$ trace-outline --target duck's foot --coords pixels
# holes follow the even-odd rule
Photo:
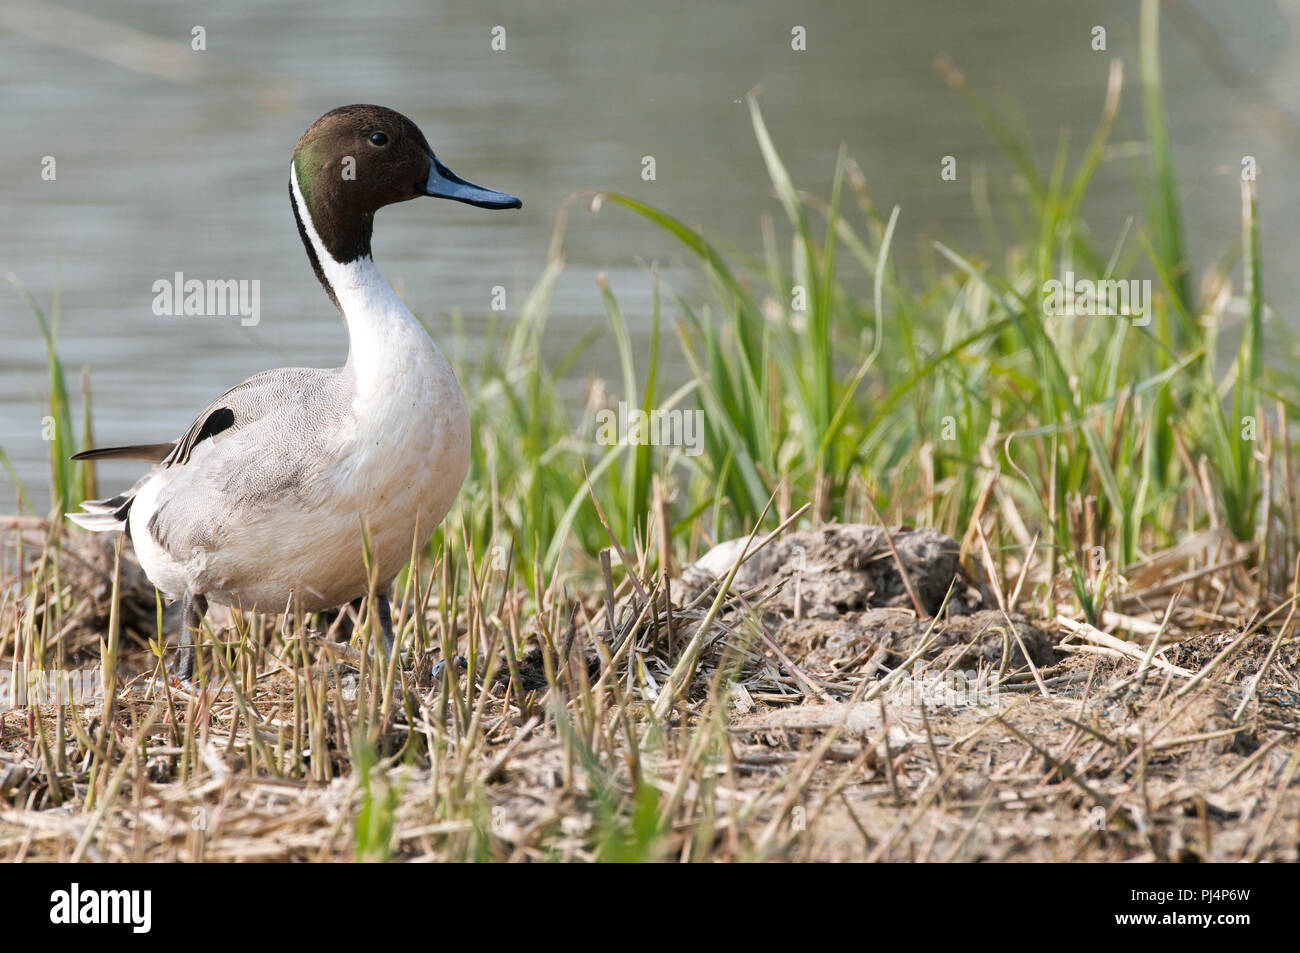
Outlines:
[[[436,680],[440,679],[444,670],[446,664],[445,660],[441,660],[433,666],[430,675],[431,679]],[[467,660],[462,655],[454,655],[453,661],[457,669],[461,671],[467,670],[468,666]]]

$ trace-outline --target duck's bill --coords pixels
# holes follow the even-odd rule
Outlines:
[[[428,196],[449,199],[484,208],[493,209],[522,208],[521,199],[511,195],[479,186],[465,180],[454,173],[435,157],[431,157],[430,169],[427,180],[421,187],[421,191]]]

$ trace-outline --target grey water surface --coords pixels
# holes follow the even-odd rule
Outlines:
[[[997,205],[1011,194],[1012,165],[960,98],[937,76],[932,63],[946,53],[989,100],[1014,110],[1046,168],[1065,133],[1077,160],[1100,115],[1110,60],[1125,62],[1121,115],[1085,210],[1098,247],[1110,248],[1140,206],[1134,179],[1141,166],[1136,2],[833,0],[812,3],[595,0],[436,2],[164,2],[160,0],[0,0],[0,273],[13,273],[47,310],[59,294],[59,349],[73,381],[88,367],[99,444],[172,440],[208,401],[253,372],[277,365],[338,365],[347,351],[343,326],[313,278],[291,217],[286,181],[292,148],[301,131],[324,110],[353,101],[387,104],[419,122],[444,161],[465,178],[522,196],[522,212],[493,212],[425,200],[385,209],[376,220],[375,258],[398,291],[448,348],[481,349],[494,287],[505,287],[509,321],[542,269],[557,210],[567,196],[600,189],[626,191],[697,225],[742,254],[760,252],[762,216],[779,216],[743,99],[755,86],[774,141],[799,186],[825,196],[842,143],[861,168],[877,205],[902,207],[895,249],[920,269],[932,238],[965,252],[990,253],[972,201],[972,182],[985,175]],[[1228,254],[1240,236],[1240,163],[1245,154],[1258,161],[1267,298],[1285,323],[1297,288],[1300,90],[1296,2],[1166,3],[1161,45],[1167,104],[1196,276]],[[595,215],[578,201],[568,218],[565,270],[555,292],[544,356],[556,359],[605,319],[595,277],[604,272],[634,326],[645,333],[651,297],[645,263],[657,260],[677,288],[690,288],[693,272],[678,246],[641,219],[607,204]],[[0,284],[0,442],[38,512],[46,505],[45,359],[35,322],[14,288]],[[179,272],[187,278],[258,280],[260,319],[156,315],[153,284]],[[578,400],[591,376],[619,376],[608,333],[573,365],[569,385]],[[116,462],[100,470],[105,489],[131,480],[140,465]],[[11,510],[17,493],[0,470],[0,509]],[[957,158],[957,181],[940,180],[942,157]],[[671,374],[682,370],[670,335],[665,356]],[[1107,51],[1091,49],[1095,26],[1106,29]],[[804,27],[807,49],[792,50],[793,28]],[[646,156],[655,158],[655,181],[641,178]],[[41,176],[46,156],[56,160],[53,182]]]

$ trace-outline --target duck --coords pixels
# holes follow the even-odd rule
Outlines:
[[[73,460],[134,459],[153,465],[126,493],[81,503],[81,512],[66,514],[75,524],[94,532],[126,532],[145,574],[163,595],[184,605],[173,679],[191,685],[198,634],[210,604],[273,614],[333,610],[373,592],[386,651],[394,647],[388,590],[396,576],[443,522],[466,478],[470,460],[470,421],[466,397],[447,358],[377,269],[371,247],[374,216],[380,208],[422,197],[442,198],[490,210],[521,209],[520,198],[466,181],[444,165],[414,121],[389,108],[357,103],[328,111],[308,127],[296,143],[290,167],[289,192],[295,223],[314,273],[345,324],[348,340],[347,362],[336,368],[291,367],[263,371],[232,387],[202,410],[179,438],[171,442],[98,448],[75,453]]]

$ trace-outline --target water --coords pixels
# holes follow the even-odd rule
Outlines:
[[[300,132],[323,111],[347,102],[381,102],[413,117],[451,168],[474,181],[522,196],[522,212],[489,212],[430,199],[387,209],[377,219],[375,258],[407,302],[447,342],[453,314],[462,313],[471,346],[481,339],[493,286],[504,286],[511,314],[540,273],[556,210],[566,196],[589,189],[623,190],[658,205],[742,250],[758,251],[760,216],[778,215],[743,101],[755,85],[775,142],[799,186],[825,195],[841,142],[860,163],[878,205],[903,207],[894,247],[919,262],[932,238],[971,252],[986,247],[970,201],[973,172],[981,167],[1004,196],[1013,170],[972,114],[932,71],[936,55],[951,54],[975,88],[1015,104],[1044,164],[1068,128],[1076,157],[1099,117],[1110,58],[1124,58],[1126,83],[1121,113],[1086,209],[1098,247],[1109,248],[1139,205],[1131,144],[1141,135],[1135,3],[828,1],[797,6],[773,0],[721,3],[567,0],[559,2],[230,2],[215,11],[167,2],[0,0],[0,121],[5,129],[0,187],[0,271],[15,273],[46,306],[61,289],[60,350],[71,375],[90,367],[97,443],[152,442],[175,438],[212,398],[255,371],[279,365],[338,365],[347,349],[342,326],[312,276],[292,222],[286,189],[289,155]],[[1239,239],[1239,169],[1244,153],[1259,161],[1266,295],[1285,322],[1296,283],[1297,143],[1297,3],[1181,3],[1165,16],[1162,54],[1171,127],[1197,277]],[[595,278],[605,272],[635,327],[648,321],[649,284],[641,262],[659,260],[676,283],[689,281],[679,249],[644,222],[611,206],[594,215],[575,205],[546,345],[554,357],[603,319]],[[38,507],[45,503],[45,366],[35,324],[12,288],[0,286],[0,443]],[[260,280],[262,321],[242,328],[238,318],[154,316],[152,284],[181,270],[188,277]],[[592,376],[617,377],[617,364],[607,339],[574,365],[573,389]],[[118,463],[100,470],[105,489],[131,480],[140,465]],[[958,182],[941,182],[938,165],[945,154],[958,158]],[[1092,26],[1106,26],[1108,52],[1090,49]],[[806,27],[807,51],[791,50],[791,27]],[[55,156],[57,180],[41,180],[42,157]],[[206,30],[206,52],[190,50],[193,27]],[[506,51],[489,48],[495,25],[505,26]],[[655,158],[657,180],[642,181],[642,156]],[[5,510],[14,498],[7,475],[0,478]]]

